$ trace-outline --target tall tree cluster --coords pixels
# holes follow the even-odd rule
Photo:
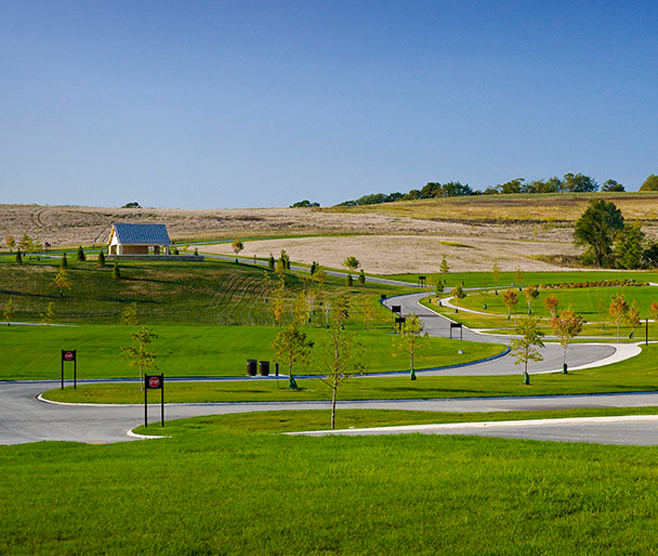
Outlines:
[[[608,268],[632,269],[653,268],[658,267],[658,244],[648,242],[639,222],[629,223],[625,222],[623,215],[613,202],[609,202],[601,199],[591,200],[585,211],[576,222],[574,233],[574,241],[576,245],[585,246],[586,250],[580,258],[584,264]]]

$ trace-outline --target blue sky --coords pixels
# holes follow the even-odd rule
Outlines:
[[[285,206],[305,198],[328,205],[374,192],[406,191],[432,181],[459,180],[481,189],[518,177],[538,179],[573,171],[591,175],[600,183],[611,177],[635,191],[649,173],[658,173],[658,29],[658,1],[366,1],[362,0],[248,1],[172,1],[164,0],[68,1],[0,0],[0,202],[116,206],[135,200],[144,206],[198,208]]]

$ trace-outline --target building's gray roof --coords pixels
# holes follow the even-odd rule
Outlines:
[[[124,244],[159,245],[169,245],[171,244],[165,224],[137,224],[115,223],[113,225],[119,243]]]

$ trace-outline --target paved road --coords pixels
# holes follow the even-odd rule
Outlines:
[[[64,405],[45,403],[37,399],[38,393],[58,386],[56,382],[36,383],[0,383],[0,444],[15,444],[47,440],[71,441],[91,443],[121,442],[131,440],[126,432],[143,423],[143,406],[118,406]],[[483,412],[520,410],[658,406],[658,392],[652,393],[579,396],[563,396],[500,398],[340,402],[340,408],[395,409],[446,412]],[[465,428],[441,429],[441,434],[476,434],[558,440],[586,439],[593,442],[639,444],[658,444],[658,423],[650,420],[640,421],[629,418],[614,425],[585,423],[577,424],[561,421],[551,427],[541,427],[536,423],[512,426],[500,424],[486,428],[472,425]],[[305,403],[181,404],[166,405],[166,420],[206,415],[281,410],[329,409],[329,402]],[[149,407],[149,419],[152,423],[154,433],[158,433],[159,405]]]
[[[37,399],[38,393],[58,386],[56,381],[37,383],[0,383],[0,444],[14,444],[46,440],[74,441],[92,443],[117,442],[131,440],[127,432],[143,422],[143,406],[89,406],[48,404]],[[582,440],[607,443],[658,444],[654,419],[628,419],[611,422],[585,421],[577,422],[510,424],[456,426],[435,428],[433,434],[476,434],[557,440]],[[428,411],[469,411],[478,412],[541,409],[658,406],[658,392],[639,395],[616,395],[520,398],[494,398],[451,400],[426,400],[345,402],[339,405],[345,408],[367,408],[408,409]],[[183,404],[166,405],[166,419],[174,419],[206,415],[278,410],[329,409],[327,402],[305,403]],[[386,301],[403,305],[403,313],[414,312],[420,313],[431,335],[447,335],[449,322],[415,303],[419,297],[428,294],[424,293]],[[587,364],[605,357],[616,358],[628,356],[632,346],[622,353],[618,346],[578,345],[570,358],[571,365]],[[439,373],[444,374],[506,374],[519,372],[508,356],[488,363]],[[533,367],[534,372],[559,369],[561,365],[561,350],[556,351],[547,346],[544,366]],[[465,329],[464,339],[502,341],[500,337],[483,337]],[[155,425],[159,416],[159,405],[149,407],[149,420]]]
[[[586,344],[574,344],[569,347],[567,361],[570,369],[582,368],[601,363],[601,360],[607,359],[606,363],[621,361],[638,354],[641,350],[634,344],[614,344],[588,343]],[[419,304],[419,300],[431,294],[427,291],[420,293],[391,297],[384,301],[384,305],[390,309],[394,305],[399,305],[403,316],[413,312],[417,314],[425,325],[424,329],[430,336],[441,337],[450,337],[450,320]],[[514,359],[509,354],[494,361],[428,373],[449,376],[473,376],[522,374],[522,368],[514,363]],[[528,364],[529,373],[553,372],[562,369],[563,350],[559,344],[546,343],[545,347],[539,350],[544,358],[541,362]],[[463,340],[509,344],[509,336],[481,334],[463,327]],[[459,331],[453,331],[453,337],[458,337]]]

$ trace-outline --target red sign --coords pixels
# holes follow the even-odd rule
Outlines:
[[[150,389],[161,389],[162,387],[162,381],[160,376],[154,375],[150,375],[152,376],[146,376],[146,380],[147,388]]]
[[[74,361],[75,359],[75,352],[73,351],[62,351],[62,360],[65,361]]]

